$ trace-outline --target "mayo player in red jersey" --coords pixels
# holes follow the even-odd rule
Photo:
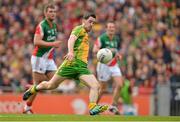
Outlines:
[[[53,59],[54,52],[54,48],[58,48],[60,45],[61,41],[56,40],[57,34],[57,26],[55,22],[53,22],[56,17],[56,8],[54,4],[47,4],[44,9],[44,13],[45,17],[37,26],[35,32],[34,39],[34,43],[35,49],[34,47],[33,53],[31,59],[32,71],[32,75],[34,84],[39,84],[41,80],[42,81],[51,79],[57,69],[57,67]],[[28,114],[33,114],[31,106],[36,96],[36,94],[33,94],[26,102],[26,104],[25,104],[23,113]]]
[[[94,46],[93,51],[95,53],[97,53],[99,49],[106,48],[110,49],[112,51],[114,58],[107,64],[103,64],[99,62],[98,61],[97,68],[97,75],[98,79],[101,83],[101,90],[100,95],[101,97],[104,91],[107,86],[107,81],[108,81],[112,78],[114,82],[113,95],[113,101],[112,105],[109,110],[115,114],[120,114],[117,107],[118,105],[119,96],[119,92],[123,84],[123,79],[122,74],[117,62],[118,58],[120,58],[120,56],[118,52],[120,47],[120,41],[119,37],[115,35],[115,26],[114,22],[110,21],[111,22],[107,22],[106,31],[106,32],[99,36]]]

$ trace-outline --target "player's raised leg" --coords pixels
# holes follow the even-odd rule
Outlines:
[[[50,81],[46,82],[48,81],[44,81],[37,85],[34,85],[25,92],[23,96],[23,100],[27,100],[28,99],[33,95],[37,93],[38,91],[45,90],[49,90],[57,88],[61,82],[65,80],[67,78],[64,78],[56,74],[55,74]]]
[[[34,94],[26,101],[23,112],[25,114],[32,114],[33,113],[32,108],[33,107],[31,107],[35,99],[37,94]],[[32,72],[33,80],[35,85],[39,84],[41,81],[48,80],[46,76],[43,74],[36,72]],[[50,73],[53,74],[54,74],[54,72]],[[30,87],[29,85],[28,87]]]
[[[83,75],[78,78],[85,83],[90,89],[89,98],[89,111],[90,115],[96,115],[105,111],[109,108],[108,107],[107,105],[97,105],[97,103],[99,95],[100,89],[100,85],[99,83],[93,74],[88,74],[90,75]]]

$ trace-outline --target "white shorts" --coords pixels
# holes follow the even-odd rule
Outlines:
[[[31,63],[33,73],[34,72],[43,73],[43,74],[47,72],[45,71],[56,71],[57,69],[57,67],[53,59],[49,59],[41,57],[31,56]]]
[[[103,64],[99,62],[98,61],[97,68],[97,76],[99,81],[104,81],[105,82],[111,79],[111,77],[116,76],[122,76],[121,70],[120,69],[118,65],[119,64],[117,64],[113,66],[109,66],[105,64]]]

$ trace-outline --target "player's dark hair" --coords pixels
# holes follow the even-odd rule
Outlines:
[[[90,17],[96,18],[96,15],[93,13],[85,13],[83,17],[83,19],[87,19],[86,20]]]
[[[54,9],[55,9],[55,4],[53,3],[50,3],[46,4],[44,8],[44,12],[47,12],[49,8]]]

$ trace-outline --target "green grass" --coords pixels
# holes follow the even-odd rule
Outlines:
[[[40,121],[38,122],[47,121],[45,122],[54,121],[70,121],[68,122],[77,121],[89,122],[92,121],[101,121],[101,122],[105,121],[109,122],[116,121],[116,122],[119,121],[121,122],[132,121],[130,122],[134,121],[138,122],[139,121],[155,122],[160,121],[158,122],[166,121],[170,122],[175,121],[180,121],[180,117],[174,117],[166,116],[168,117],[156,116],[123,116],[105,115],[92,116],[86,115],[50,115],[41,115],[35,114],[37,115],[32,115],[14,114],[0,114],[0,120],[1,122],[12,121],[22,122],[27,121],[29,122],[34,121]]]

